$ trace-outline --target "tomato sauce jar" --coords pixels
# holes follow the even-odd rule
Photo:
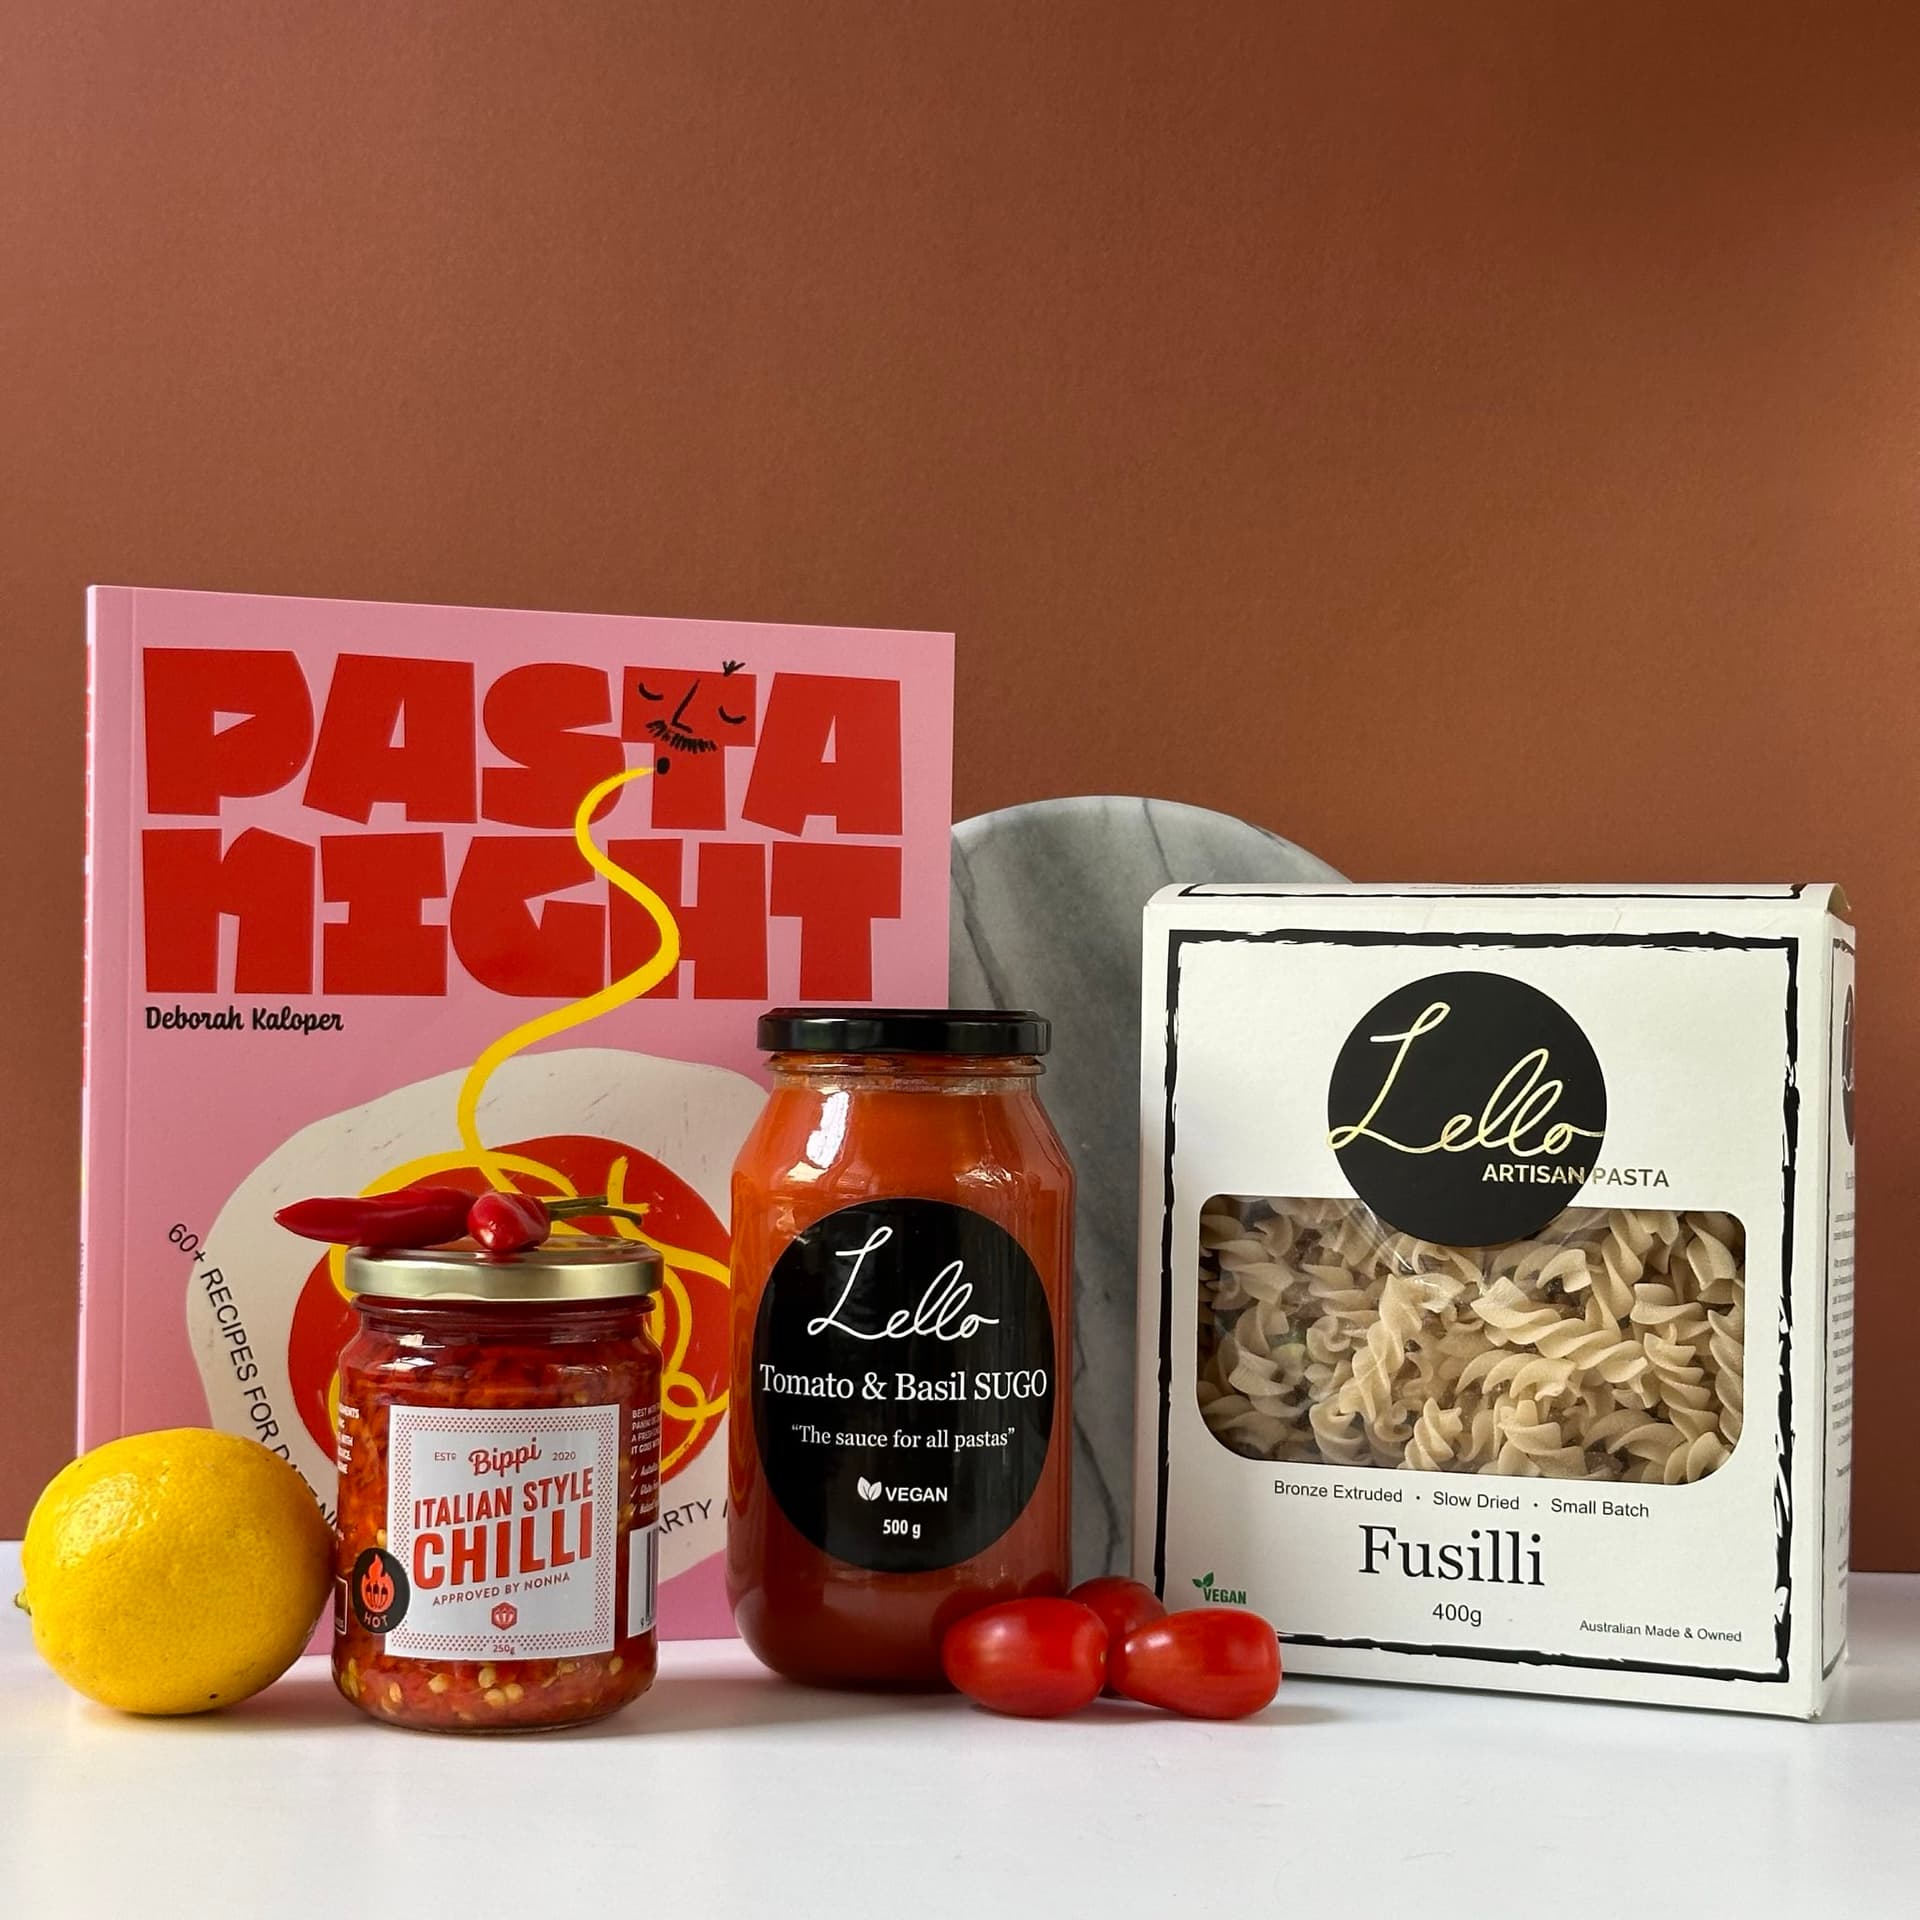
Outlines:
[[[571,1236],[504,1257],[461,1248],[348,1253],[345,1269],[359,1323],[339,1362],[339,1542],[333,1668],[338,1689],[372,1717],[411,1728],[474,1732],[557,1728],[596,1719],[627,1704],[650,1686],[656,1669],[655,1619],[662,1359],[647,1326],[650,1297],[660,1282],[660,1258],[645,1246]]]
[[[1063,1591],[1068,1575],[1073,1169],[1036,1093],[1050,1025],[1030,1012],[787,1008],[760,1019],[759,1044],[770,1053],[771,1095],[734,1168],[728,1589],[740,1634],[760,1659],[784,1676],[820,1684],[910,1686],[940,1683],[939,1641],[952,1620],[999,1599]]]

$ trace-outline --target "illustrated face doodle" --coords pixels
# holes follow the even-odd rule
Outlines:
[[[632,688],[646,713],[644,735],[658,744],[654,771],[663,777],[671,772],[674,754],[700,756],[715,753],[724,745],[749,745],[753,739],[754,687],[752,677],[740,677],[743,661],[724,661],[719,675],[676,670],[641,672]]]
[[[654,755],[651,805],[654,826],[671,830],[713,830],[727,822],[728,748],[747,748],[757,744],[757,680],[740,661],[723,661],[717,670],[642,665],[628,669],[623,679],[622,738],[650,743]]]

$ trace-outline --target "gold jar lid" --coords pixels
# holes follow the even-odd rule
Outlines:
[[[350,1294],[443,1303],[536,1304],[640,1298],[653,1293],[661,1283],[662,1261],[654,1249],[631,1241],[570,1234],[510,1255],[459,1247],[348,1251],[345,1262],[345,1281]]]

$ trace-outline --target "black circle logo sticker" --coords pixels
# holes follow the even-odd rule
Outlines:
[[[1493,1245],[1535,1234],[1567,1206],[1591,1173],[1607,1124],[1606,1088],[1598,1060],[1582,1029],[1559,1003],[1527,983],[1498,973],[1454,972],[1417,980],[1386,996],[1353,1028],[1335,1063],[1328,1094],[1328,1142],[1357,1195],[1390,1226],[1425,1240],[1460,1246]]]
[[[763,1471],[779,1508],[803,1536],[836,1559],[879,1572],[920,1572],[949,1567],[981,1553],[1012,1526],[1032,1497],[1048,1457],[1053,1425],[1056,1354],[1051,1314],[1039,1276],[1021,1244],[995,1222],[957,1205],[919,1199],[885,1199],[838,1210],[797,1235],[776,1261],[759,1304],[752,1355],[751,1406]]]
[[[1855,1003],[1853,987],[1848,987],[1844,1004],[1841,1050],[1841,1100],[1843,1120],[1847,1139],[1850,1145],[1855,1143]]]
[[[381,1548],[368,1548],[356,1558],[348,1581],[348,1599],[354,1616],[365,1631],[382,1636],[401,1624],[410,1602],[410,1587],[404,1568],[395,1556]]]

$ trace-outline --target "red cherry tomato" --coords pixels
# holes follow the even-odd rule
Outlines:
[[[1117,1648],[1130,1632],[1141,1626],[1166,1617],[1168,1611],[1151,1589],[1142,1582],[1121,1576],[1102,1576],[1089,1579],[1072,1588],[1068,1597],[1098,1612],[1108,1629],[1110,1646]]]
[[[1071,1590],[1069,1596],[1099,1613],[1108,1630],[1110,1650],[1117,1650],[1128,1634],[1141,1626],[1166,1617],[1167,1610],[1149,1586],[1139,1581],[1121,1576],[1099,1576],[1082,1582]],[[1110,1676],[1105,1692],[1114,1692]]]
[[[1071,1599],[1044,1597],[1005,1602],[966,1616],[949,1629],[942,1644],[942,1666],[951,1685],[981,1706],[1000,1713],[1028,1717],[1053,1717],[1079,1710],[1097,1697],[1106,1679],[1107,1629],[1097,1612]]]
[[[1207,1606],[1175,1614],[1135,1629],[1110,1655],[1109,1670],[1113,1690],[1125,1697],[1192,1717],[1233,1720],[1258,1711],[1273,1699],[1282,1676],[1278,1644],[1273,1628],[1255,1613],[1237,1608]]]

